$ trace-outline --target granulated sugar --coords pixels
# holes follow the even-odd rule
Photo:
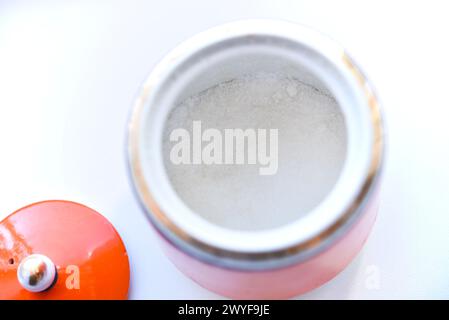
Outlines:
[[[165,167],[175,190],[179,196],[192,210],[211,222],[227,228],[246,230],[256,230],[277,227],[298,219],[306,214],[325,198],[336,182],[344,162],[346,150],[346,133],[343,115],[333,97],[295,79],[262,73],[229,81],[210,88],[183,101],[172,110],[167,120],[163,145]],[[278,129],[278,165],[276,173],[271,175],[260,175],[261,164],[174,164],[170,158],[170,153],[176,142],[170,140],[170,135],[176,128],[185,128],[191,135],[194,121],[201,121],[202,130],[213,127],[223,133],[225,129]],[[208,144],[203,141],[202,147]]]

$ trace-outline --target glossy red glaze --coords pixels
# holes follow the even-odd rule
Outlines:
[[[125,247],[119,235],[113,227],[105,218],[95,211],[83,205],[73,202],[56,200],[36,203],[18,210],[0,222],[0,299],[127,299],[129,284],[129,267],[128,258]],[[29,292],[22,288],[17,279],[17,269],[21,259],[33,253],[38,253],[46,255],[53,261],[57,268],[57,279],[55,284],[45,292],[35,293]]]

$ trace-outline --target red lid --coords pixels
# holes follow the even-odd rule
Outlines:
[[[18,210],[0,222],[0,299],[127,299],[129,284],[129,264],[126,249],[119,235],[110,223],[101,215],[95,211],[83,205],[74,202],[57,200],[36,203]],[[20,263],[32,254],[38,254],[49,259],[48,265],[54,265],[56,269],[56,276],[52,285],[44,291],[34,292],[27,290],[25,285],[19,281],[17,271]],[[32,281],[46,278],[41,274],[36,273]],[[21,270],[21,275],[27,273]],[[28,266],[33,265],[28,261]],[[30,285],[35,285],[31,280]]]

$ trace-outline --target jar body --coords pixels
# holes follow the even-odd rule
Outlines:
[[[368,81],[342,48],[333,41],[305,28],[282,22],[258,20],[232,23],[202,33],[176,48],[152,72],[142,88],[142,93],[137,99],[130,125],[128,153],[131,178],[138,197],[148,218],[160,236],[165,252],[179,269],[203,287],[227,297],[243,299],[287,298],[307,292],[327,282],[345,268],[361,249],[368,236],[376,217],[380,174],[384,150],[382,119],[379,105]],[[282,227],[254,232],[236,232],[203,220],[179,198],[167,176],[162,154],[164,124],[171,109],[182,99],[218,84],[261,69],[286,72],[290,77],[300,77],[304,83],[334,97],[344,113],[348,142],[345,164],[336,183],[328,195],[304,218],[300,218]]]

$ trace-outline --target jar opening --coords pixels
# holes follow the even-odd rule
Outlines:
[[[380,116],[376,101],[366,81],[341,47],[322,35],[299,26],[281,22],[257,20],[233,23],[206,31],[189,40],[172,51],[154,70],[145,84],[142,95],[138,98],[130,129],[130,166],[139,196],[147,209],[149,218],[166,238],[183,250],[204,260],[227,266],[244,268],[246,264],[279,256],[285,257],[284,262],[278,259],[274,262],[277,266],[290,259],[298,259],[321,251],[345,232],[357,218],[379,171],[382,152]],[[275,76],[278,84],[285,80],[285,99],[294,98],[295,94],[306,92],[306,88],[299,88],[299,82],[318,91],[316,99],[327,97],[334,100],[336,113],[341,112],[342,120],[338,129],[342,137],[341,167],[336,169],[334,180],[321,200],[316,201],[301,217],[273,227],[268,224],[268,228],[239,228],[210,221],[191,208],[193,204],[186,204],[185,197],[176,190],[167,169],[167,152],[164,153],[164,142],[170,134],[167,128],[176,107],[185,103],[184,113],[195,112],[201,109],[189,109],[187,100],[200,96],[209,96],[209,102],[202,106],[209,109],[214,99],[219,103],[239,96],[227,87],[237,84],[232,82],[257,78],[261,74]],[[227,125],[225,117],[210,118],[210,113],[206,112],[206,127]],[[252,85],[250,81],[240,85],[240,94],[247,94]],[[214,86],[220,86],[226,91],[210,93]],[[292,81],[297,87],[289,89],[288,81]],[[263,77],[263,85],[268,88],[267,77]],[[189,120],[198,120],[194,114]],[[189,183],[187,178],[180,183]],[[178,172],[178,178],[183,178]]]

